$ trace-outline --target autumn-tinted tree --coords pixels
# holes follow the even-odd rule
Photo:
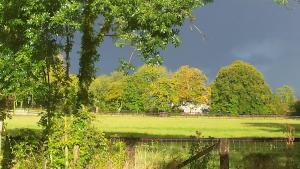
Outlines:
[[[203,104],[209,104],[210,88],[206,85],[207,77],[198,69],[185,66],[181,67],[175,74],[168,73],[166,68],[161,66],[142,65],[134,74],[125,76],[116,72],[109,76],[101,76],[95,79],[90,88],[90,92],[96,106],[102,111],[111,111],[118,112],[122,110],[131,112],[166,111],[171,111],[178,106],[186,103]]]
[[[215,80],[212,85],[212,95],[211,99],[212,105],[212,111],[218,113],[243,114],[261,114],[270,113],[271,95],[271,91],[268,85],[265,81],[262,73],[260,72],[252,65],[242,61],[236,61],[231,64],[220,69]]]
[[[176,90],[178,95],[180,105],[189,103],[196,104],[208,104],[209,102],[209,98],[211,93],[210,88],[207,84],[208,79],[203,72],[199,69],[195,68],[191,68],[188,66],[182,66],[174,73],[173,78],[175,85]]]

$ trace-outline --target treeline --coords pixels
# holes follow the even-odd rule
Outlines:
[[[126,76],[119,72],[114,72],[109,76],[101,76],[95,79],[95,81],[91,84],[90,91],[94,105],[102,112],[104,111],[119,112],[125,111],[130,112],[162,112],[160,111],[174,112],[181,105],[189,102],[197,104],[208,104],[211,92],[207,82],[208,79],[201,70],[195,68],[191,68],[187,66],[183,66],[174,73],[168,72],[166,68],[161,66],[152,66],[144,65],[138,69],[135,73]]]
[[[257,70],[254,66],[242,61],[236,61],[231,64],[220,69],[214,81],[209,85],[207,76],[199,69],[186,66],[182,66],[176,72],[171,72],[162,66],[154,66],[144,65],[137,69],[134,73],[127,75],[117,71],[109,75],[98,76],[91,85],[89,90],[92,102],[91,104],[95,107],[97,112],[112,112],[116,113],[125,112],[137,113],[158,112],[182,112],[179,107],[183,105],[193,104],[194,105],[209,105],[210,109],[210,113],[234,115],[251,114],[259,115],[272,114],[289,115],[299,110],[299,102],[296,102],[295,94],[293,89],[286,85],[279,88],[273,93],[269,86],[265,81],[263,74]]]

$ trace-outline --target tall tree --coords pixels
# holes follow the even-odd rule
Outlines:
[[[211,93],[210,88],[207,84],[208,79],[204,73],[199,69],[195,68],[191,68],[188,66],[182,66],[174,73],[173,78],[175,82],[175,87],[178,93],[179,102],[181,105],[186,104],[208,104],[209,102],[210,95]]]
[[[244,114],[262,114],[271,112],[270,107],[272,94],[270,89],[268,85],[265,81],[262,73],[260,72],[252,65],[242,61],[236,61],[231,64],[220,69],[215,80],[212,85],[212,96],[211,100],[212,104],[212,111],[219,113]]]

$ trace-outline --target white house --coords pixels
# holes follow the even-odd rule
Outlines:
[[[202,115],[208,113],[210,107],[208,106],[210,105],[205,104],[201,104],[197,105],[189,103],[187,103],[185,104],[180,106],[179,108],[182,109],[185,114],[191,114],[195,115],[197,114]]]

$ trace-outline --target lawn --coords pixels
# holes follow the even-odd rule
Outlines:
[[[140,137],[138,136],[149,137],[187,137],[195,135],[196,131],[201,132],[203,137],[285,137],[285,132],[288,124],[290,124],[296,128],[296,137],[300,138],[300,119],[270,118],[224,118],[198,117],[161,117],[139,116],[131,116],[127,115],[121,116],[97,115],[93,125],[100,128],[109,135]],[[40,117],[32,116],[15,116],[12,120],[8,120],[8,129],[26,128],[39,129],[36,123]]]

